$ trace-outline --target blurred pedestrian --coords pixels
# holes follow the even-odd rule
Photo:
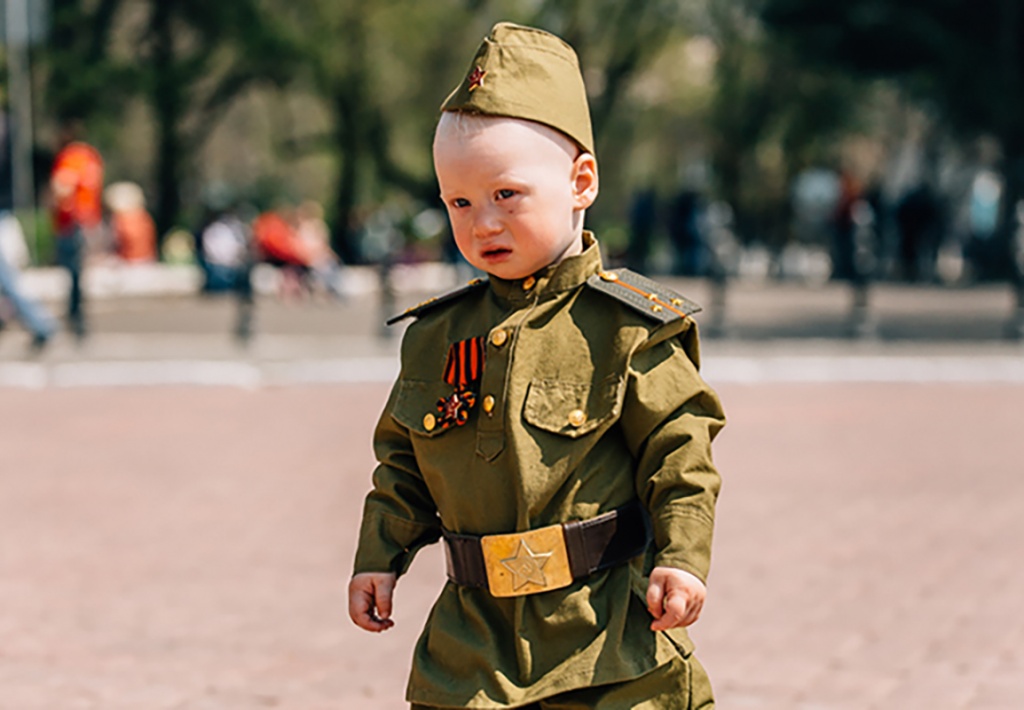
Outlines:
[[[299,297],[306,288],[307,279],[310,269],[309,256],[297,233],[294,222],[294,210],[283,207],[260,214],[255,220],[252,227],[253,236],[261,261],[279,268],[282,276],[281,291],[283,297]]]
[[[677,275],[692,276],[705,275],[709,260],[700,225],[701,205],[702,200],[699,192],[690,188],[684,188],[676,195],[669,208],[668,231],[675,253],[672,272]]]
[[[969,259],[974,277],[979,280],[990,280],[1007,278],[1010,274],[1012,261],[1006,258],[1006,250],[1001,248],[998,232],[1000,209],[1003,196],[1003,185],[999,176],[991,170],[982,170],[977,174],[972,182],[968,217],[969,221],[969,234],[964,255]]]
[[[208,218],[196,235],[197,259],[204,275],[203,292],[208,294],[231,292],[237,300],[238,308],[234,333],[239,340],[246,342],[251,337],[255,303],[252,281],[254,254],[252,232],[244,220],[239,216],[237,206],[225,200],[218,199],[208,204]]]
[[[640,272],[646,272],[652,243],[657,225],[658,211],[658,204],[657,195],[654,189],[650,187],[645,187],[634,194],[630,210],[630,229],[629,238],[626,250],[626,264],[628,268]]]
[[[230,207],[213,213],[198,235],[199,259],[204,275],[203,291],[213,293],[237,289],[239,280],[247,277],[250,266],[250,230]]]
[[[300,204],[296,211],[297,224],[296,229],[297,237],[305,253],[311,276],[328,293],[337,299],[343,298],[341,287],[341,264],[338,256],[331,247],[329,229],[324,219],[323,207],[315,200],[306,200]]]
[[[32,335],[31,347],[37,351],[42,349],[52,337],[54,326],[51,318],[44,308],[23,293],[20,287],[18,270],[27,257],[27,250],[19,221],[9,212],[0,209],[0,297],[8,303],[13,314]],[[0,312],[0,330],[4,325],[4,314]]]
[[[906,194],[897,207],[895,217],[900,236],[899,256],[903,279],[913,282],[924,279],[930,279],[933,275],[939,240],[940,222],[940,207],[934,192],[926,182],[922,182]]]
[[[111,213],[111,223],[114,240],[114,248],[118,257],[127,262],[137,263],[154,262],[157,256],[155,222],[147,210],[143,190],[139,185],[129,182],[119,182],[108,186],[104,192],[105,201]]]
[[[70,282],[67,317],[69,326],[78,339],[84,337],[87,331],[81,282],[83,269],[89,241],[96,241],[102,225],[103,162],[98,150],[80,139],[80,123],[72,121],[61,126],[60,147],[50,172],[51,208],[58,263],[68,271]]]
[[[842,170],[839,175],[839,195],[831,218],[833,235],[832,254],[832,278],[839,281],[856,282],[859,276],[856,262],[855,225],[854,212],[855,206],[862,197],[862,189],[858,180],[848,170]]]

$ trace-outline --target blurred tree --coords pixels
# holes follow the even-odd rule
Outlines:
[[[294,76],[297,89],[304,87],[318,97],[327,109],[331,125],[324,134],[284,136],[282,144],[285,156],[295,158],[324,151],[334,155],[337,163],[332,202],[334,246],[348,262],[360,257],[352,239],[357,205],[366,202],[378,202],[387,188],[394,188],[427,205],[437,201],[437,190],[430,166],[430,137],[437,109],[447,87],[461,71],[463,47],[472,43],[484,29],[472,12],[477,2],[454,0],[430,4],[396,0],[369,5],[357,0],[291,0],[274,5],[275,15],[303,40],[294,47],[302,65]]]
[[[760,0],[737,0],[724,3],[709,3],[707,27],[719,50],[716,68],[716,90],[708,117],[711,124],[712,161],[721,197],[734,208],[737,230],[742,239],[765,241],[777,253],[790,238],[791,210],[789,189],[798,172],[819,163],[838,167],[837,146],[841,137],[857,125],[865,90],[835,70],[810,67],[765,31],[757,16]]]
[[[952,128],[966,136],[988,134],[998,139],[1003,152],[1001,170],[1005,183],[999,234],[1007,252],[1006,264],[1020,280],[1019,269],[1013,269],[1009,251],[1015,223],[1014,209],[1024,193],[1024,93],[1020,90],[1024,72],[1024,5],[1016,0],[848,0],[841,3],[823,3],[812,0],[767,0],[763,13],[764,20],[780,36],[792,42],[804,58],[871,76],[897,77],[909,93],[933,105]]]
[[[329,108],[333,127],[324,135],[291,136],[284,142],[288,154],[294,157],[325,150],[336,154],[338,170],[334,191],[335,245],[349,256],[355,207],[375,192],[393,187],[426,204],[437,202],[437,190],[430,162],[431,136],[440,103],[465,70],[474,48],[493,22],[494,13],[488,0],[448,0],[430,4],[399,0],[368,5],[354,0],[301,0],[275,5],[275,11],[303,40],[301,46],[308,86]],[[539,26],[563,36],[576,47],[586,72],[603,172],[611,189],[626,148],[613,131],[603,131],[619,113],[627,114],[634,109],[622,103],[631,82],[679,30],[683,19],[678,3],[667,0],[637,0],[629,4],[608,0],[588,3],[542,0],[503,3],[499,18]]]
[[[614,141],[614,135],[605,129],[618,110],[631,111],[631,107],[621,106],[630,84],[642,70],[648,67],[670,40],[682,38],[690,19],[681,3],[670,0],[636,0],[626,3],[610,0],[592,0],[586,3],[579,0],[545,0],[523,20],[528,24],[545,28],[561,36],[576,49],[585,72],[591,101],[591,113],[599,152],[605,152]]]
[[[670,44],[685,41],[692,31],[696,15],[691,4],[668,0],[633,0],[627,3],[616,0],[545,0],[526,4],[536,6],[523,14],[521,22],[547,29],[566,39],[578,52],[587,85],[602,180],[602,197],[588,213],[588,221],[597,228],[622,218],[627,213],[631,194],[636,189],[626,168],[636,144],[636,131],[641,122],[638,115],[649,109],[632,91]],[[677,130],[677,126],[662,122],[663,148],[675,143],[665,135]],[[656,176],[664,184],[674,183],[675,174]]]
[[[259,0],[234,0],[230,2],[208,2],[197,0],[54,0],[53,30],[47,56],[49,63],[48,102],[57,118],[91,118],[100,113],[118,115],[124,98],[140,95],[152,109],[156,125],[154,183],[157,189],[155,211],[159,234],[165,233],[180,218],[182,184],[186,173],[195,169],[194,156],[216,123],[237,96],[253,84],[264,81],[281,84],[291,76],[295,52],[272,18],[262,11]]]
[[[591,101],[603,178],[602,195],[589,220],[599,228],[621,221],[639,176],[665,190],[675,189],[680,167],[703,135],[714,136],[713,155],[723,194],[735,207],[747,234],[779,233],[772,225],[784,223],[788,178],[802,165],[820,158],[854,113],[856,94],[829,72],[804,68],[758,27],[758,0],[688,3],[671,0],[512,0],[500,4],[486,0],[385,0],[370,4],[352,0],[237,0],[217,4],[195,0],[55,0],[54,31],[48,58],[49,105],[56,116],[122,116],[126,98],[140,97],[151,107],[155,128],[153,172],[159,223],[163,231],[182,212],[182,183],[203,172],[195,158],[221,116],[252,86],[263,83],[282,94],[261,111],[280,118],[275,129],[280,159],[320,153],[334,158],[334,177],[328,201],[337,246],[346,251],[357,210],[396,195],[409,195],[416,204],[437,202],[429,150],[437,107],[464,70],[474,47],[496,18],[547,28],[571,41],[581,56]],[[696,32],[712,36],[716,47],[715,80],[687,85],[684,47]],[[309,109],[311,95],[325,110],[325,120],[288,120],[289,112]]]
[[[45,98],[50,110],[59,121],[88,118],[124,99],[126,95],[125,68],[112,58],[109,46],[118,11],[124,0],[100,0],[94,3],[83,0],[52,0],[52,24],[46,56],[49,71]]]
[[[185,169],[193,170],[192,159],[217,121],[241,93],[255,83],[268,81],[281,86],[291,75],[296,57],[293,43],[283,36],[273,17],[263,12],[257,0],[233,0],[229,2],[209,2],[205,0],[147,0],[148,18],[139,38],[136,57],[136,80],[154,111],[157,127],[156,181],[158,187],[156,219],[162,233],[171,227],[181,211],[181,189]]]

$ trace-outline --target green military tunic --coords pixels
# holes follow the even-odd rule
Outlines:
[[[585,251],[521,281],[490,279],[418,311],[403,340],[401,371],[376,430],[374,444],[379,463],[366,501],[354,572],[405,572],[419,547],[437,541],[442,527],[456,533],[483,535],[519,531],[601,515],[638,497],[651,515],[654,543],[647,557],[599,572],[560,589],[524,596],[497,599],[484,589],[445,585],[416,646],[407,698],[425,705],[483,708],[514,707],[569,690],[635,678],[693,650],[684,629],[652,633],[645,598],[650,565],[676,567],[706,579],[719,478],[711,458],[711,441],[725,421],[717,396],[699,376],[698,340],[694,322],[657,297],[648,304],[634,287],[618,294],[597,275],[603,273],[597,243],[585,232]],[[484,335],[486,347],[477,403],[464,426],[439,427],[433,419],[438,401],[453,390],[442,374],[450,344]]]

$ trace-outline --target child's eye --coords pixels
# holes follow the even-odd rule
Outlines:
[[[510,189],[502,189],[497,192],[498,199],[508,199],[516,194],[514,190]]]
[[[456,198],[452,201],[452,205],[457,208],[468,207],[470,204],[468,200],[464,198]]]

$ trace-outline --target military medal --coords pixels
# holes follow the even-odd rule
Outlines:
[[[454,392],[447,397],[438,398],[437,409],[440,415],[437,419],[437,424],[444,428],[463,425],[468,421],[469,413],[476,404],[477,396],[475,390],[480,378],[483,366],[485,349],[483,336],[472,338],[454,343],[450,346],[444,371],[444,380],[454,388]]]
[[[454,393],[446,398],[440,398],[437,406],[441,415],[439,422],[443,428],[447,428],[453,424],[459,426],[465,424],[468,419],[469,412],[476,403],[476,394],[469,391],[463,391]]]

